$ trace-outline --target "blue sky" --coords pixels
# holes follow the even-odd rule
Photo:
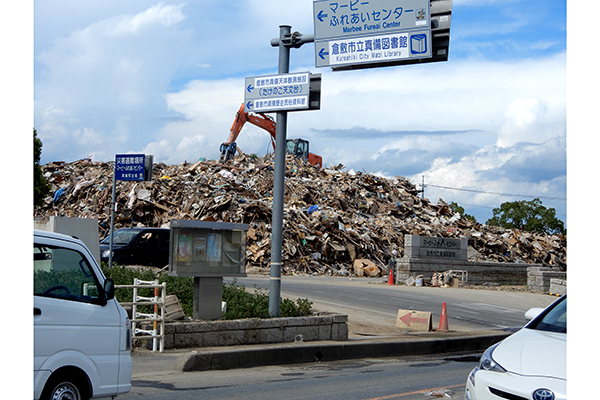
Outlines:
[[[322,155],[325,165],[343,164],[349,169],[374,173],[387,177],[402,176],[419,185],[424,178],[426,196],[435,203],[439,198],[460,204],[481,223],[492,217],[492,209],[507,201],[541,199],[545,206],[555,208],[559,218],[566,222],[567,162],[566,140],[567,122],[566,2],[530,0],[454,0],[453,5],[449,58],[447,62],[340,72],[315,67],[314,44],[291,50],[291,71],[309,71],[322,74],[321,110],[288,114],[288,136],[309,139],[312,152]],[[313,33],[312,1],[181,1],[48,0],[34,2],[34,46],[33,53],[34,125],[44,145],[41,162],[70,161],[91,156],[95,160],[112,161],[115,154],[131,152],[153,154],[155,161],[169,164],[219,158],[219,144],[227,138],[235,113],[243,100],[244,77],[277,73],[278,49],[270,46],[270,39],[278,36],[280,24],[290,24],[294,32]],[[237,142],[243,152],[263,154],[269,150],[269,135],[254,126],[245,126]]]

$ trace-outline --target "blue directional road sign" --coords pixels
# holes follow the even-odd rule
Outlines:
[[[309,108],[310,80],[310,72],[304,72],[302,73],[296,73],[251,77],[245,78],[244,97],[244,108],[245,112],[266,112],[285,111],[304,110]]]
[[[338,67],[356,64],[393,62],[401,60],[431,58],[432,54],[430,0],[315,0],[313,4],[314,14],[315,66],[320,67]]]

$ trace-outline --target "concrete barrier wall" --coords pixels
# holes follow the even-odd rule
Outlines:
[[[549,293],[553,295],[560,296],[566,294],[567,288],[567,283],[566,279],[551,278],[550,280],[550,284]]]
[[[566,276],[566,272],[556,270],[556,269],[544,267],[535,267],[528,270],[528,279],[527,284],[529,289],[539,291],[552,293],[561,295],[566,293]],[[552,289],[551,288],[552,279],[557,279]],[[564,286],[561,288],[558,286]]]
[[[396,274],[397,284],[406,284],[406,280],[411,276],[415,277],[421,275],[426,279],[430,279],[435,271],[442,272],[450,270],[462,270],[467,271],[468,276],[466,284],[478,285],[485,284],[514,285],[527,285],[529,290],[539,291],[546,293],[555,293],[560,295],[566,293],[566,282],[557,281],[551,291],[551,279],[555,278],[561,280],[566,279],[566,273],[553,268],[543,267],[539,264],[481,262],[434,260],[426,260],[411,258],[398,258],[396,264]]]
[[[536,264],[514,263],[477,262],[467,261],[437,260],[427,260],[412,258],[398,258],[396,263],[397,283],[401,284],[405,284],[407,279],[411,276],[415,277],[421,275],[426,279],[430,279],[434,272],[442,272],[450,270],[465,270],[468,274],[467,284],[474,284],[497,283],[507,285],[526,285],[528,281],[527,274],[528,268],[534,266],[540,266]]]
[[[165,324],[165,349],[223,346],[230,346],[250,344],[293,342],[297,340],[305,341],[343,341],[348,339],[348,315],[335,314],[333,315],[300,317],[292,318],[246,319],[241,320],[182,322],[174,322]],[[151,348],[153,340],[142,340],[140,344],[144,347]],[[144,329],[151,329],[150,324]]]

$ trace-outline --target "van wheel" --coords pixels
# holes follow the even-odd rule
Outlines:
[[[89,396],[84,381],[78,373],[71,370],[69,373],[50,378],[41,397],[42,400],[88,400]]]

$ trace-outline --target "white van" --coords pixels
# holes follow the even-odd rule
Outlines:
[[[65,235],[34,230],[34,399],[79,400],[93,398],[111,398],[131,390],[132,361],[131,356],[131,325],[125,310],[119,305],[114,296],[114,281],[106,279],[89,250],[80,240]]]

